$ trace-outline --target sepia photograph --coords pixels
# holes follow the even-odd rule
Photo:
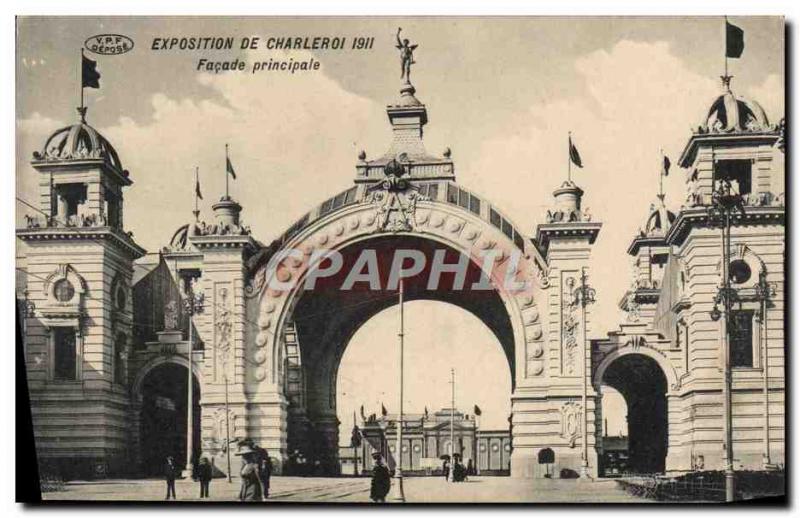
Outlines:
[[[15,314],[17,502],[80,503],[241,504],[412,504],[670,504],[787,503],[788,408],[786,183],[787,21],[783,16],[724,15],[708,16],[16,16],[15,29],[14,259]]]

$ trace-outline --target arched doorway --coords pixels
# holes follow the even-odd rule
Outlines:
[[[439,241],[408,235],[395,235],[367,239],[340,249],[344,266],[339,274],[318,280],[314,289],[301,291],[297,294],[287,320],[293,323],[299,345],[304,384],[302,407],[290,402],[287,443],[289,452],[297,451],[318,464],[321,475],[338,473],[339,424],[336,401],[336,379],[342,356],[353,335],[363,324],[382,311],[399,303],[397,290],[388,288],[390,268],[396,250],[411,250],[425,257],[425,269],[404,280],[405,301],[422,300],[447,302],[471,313],[489,329],[501,347],[511,375],[512,391],[515,383],[515,330],[505,301],[499,290],[492,287],[474,291],[469,288],[485,279],[475,258],[467,258],[463,286],[458,289],[455,272],[444,272],[434,287],[429,284],[434,257],[437,253],[444,254],[444,262],[451,265],[459,262],[461,254],[453,248]],[[375,253],[380,279],[378,290],[365,282],[355,284],[348,291],[341,288],[353,266],[366,249]],[[376,358],[373,371],[363,374],[372,375],[380,371],[381,362],[397,362],[397,356],[384,359]]]
[[[164,362],[150,369],[140,383],[141,405],[140,457],[143,474],[149,476],[158,476],[162,474],[166,456],[173,456],[177,466],[182,469],[186,464],[187,418],[187,367],[175,362]],[[201,452],[201,424],[200,385],[193,374],[193,462]]]
[[[416,300],[404,304],[404,403],[403,472],[422,473],[449,452],[451,406],[453,417],[456,452],[461,454],[464,464],[497,474],[508,472],[508,452],[498,446],[509,436],[508,421],[511,409],[511,372],[504,351],[493,332],[470,312],[452,304],[430,300]],[[351,444],[353,421],[357,423],[370,447],[339,450],[347,458],[357,460],[361,469],[372,467],[371,452],[379,442],[377,438],[387,437],[391,466],[397,460],[394,421],[399,402],[399,350],[398,331],[399,309],[395,306],[378,313],[359,328],[348,343],[337,368],[336,387],[336,408],[339,424],[340,447]],[[377,427],[383,426],[382,407],[387,409],[392,427],[387,434],[376,436]],[[455,376],[455,406],[452,402],[451,367]],[[353,473],[349,465],[346,474]]]
[[[627,413],[627,449],[625,461],[625,471],[636,473],[659,473],[664,471],[667,452],[668,436],[667,378],[656,360],[646,355],[633,353],[623,355],[610,362],[602,373],[601,384],[609,386],[621,394],[625,401]],[[601,466],[604,471],[611,467]],[[605,411],[606,402],[602,403]]]

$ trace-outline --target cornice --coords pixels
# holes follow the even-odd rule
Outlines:
[[[126,251],[133,260],[146,255],[146,250],[136,244],[130,236],[112,227],[40,227],[38,228],[29,228],[17,229],[16,233],[18,238],[26,242],[37,241],[47,241],[90,240],[94,241],[107,240]]]

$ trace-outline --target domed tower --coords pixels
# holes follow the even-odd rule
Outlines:
[[[661,192],[657,197],[657,201],[650,206],[650,210],[644,227],[632,241],[627,251],[634,259],[634,277],[632,287],[623,297],[619,304],[620,308],[628,313],[628,319],[635,322],[642,321],[649,322],[655,313],[664,274],[664,270],[669,258],[669,248],[665,239],[668,232],[676,217],[674,213],[668,210],[665,204],[665,195]]]
[[[724,76],[721,94],[715,98],[690,136],[678,162],[687,172],[687,198],[664,237],[671,250],[653,325],[671,341],[683,372],[679,394],[683,415],[675,414],[675,420],[688,423],[678,431],[682,437],[695,437],[713,428],[720,431],[708,439],[671,444],[666,470],[690,470],[701,458],[705,470],[726,469],[734,463],[744,469],[765,469],[784,460],[783,400],[784,394],[784,319],[783,292],[785,260],[785,223],[782,124],[772,125],[760,104],[736,94],[731,87],[731,77]],[[720,298],[727,283],[735,300],[727,314]],[[697,422],[693,417],[701,412],[721,417]],[[702,396],[690,387],[708,387]],[[763,395],[759,400],[749,399],[757,390]],[[754,430],[746,436],[739,433],[744,429]],[[728,442],[725,437],[730,430],[734,438]]]
[[[722,81],[723,92],[713,101],[687,143],[679,160],[679,166],[688,169],[687,193],[687,206],[709,205],[715,182],[722,180],[730,180],[739,194],[745,196],[749,204],[766,205],[783,198],[784,187],[783,170],[778,171],[773,166],[776,149],[781,137],[781,125],[771,125],[764,110],[757,102],[735,94],[731,88],[731,76],[723,76]]]
[[[592,304],[594,300],[593,278],[591,270],[591,255],[602,226],[601,222],[592,220],[587,208],[582,206],[583,190],[570,179],[566,179],[553,193],[553,208],[547,211],[545,222],[536,226],[535,243],[546,264],[546,282],[549,301],[548,326],[552,333],[550,354],[557,358],[558,393],[550,392],[547,397],[547,411],[574,419],[578,423],[574,432],[562,432],[561,438],[568,436],[570,441],[579,441],[582,446],[559,449],[557,455],[562,466],[568,466],[585,477],[598,475],[597,438],[588,431],[592,428],[599,429],[601,416],[587,374],[591,360],[590,346],[587,340],[596,325]],[[554,444],[549,436],[541,446]]]
[[[78,121],[53,133],[33,156],[31,164],[39,176],[38,210],[26,215],[26,226],[17,230],[17,237],[27,244],[28,294],[36,309],[26,322],[26,360],[35,432],[42,469],[83,476],[119,472],[126,464],[126,446],[130,425],[128,411],[130,374],[128,368],[133,310],[131,291],[133,261],[146,253],[123,227],[123,189],[132,184],[128,171],[124,169],[116,151],[106,138],[86,122],[86,108],[80,108]]]

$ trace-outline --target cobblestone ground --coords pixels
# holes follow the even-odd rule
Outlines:
[[[454,484],[437,477],[412,477],[404,479],[405,500],[410,503],[466,503],[483,502],[516,503],[524,502],[535,503],[645,503],[650,501],[632,496],[619,489],[614,481],[579,482],[574,480],[518,480],[505,477],[473,477],[467,482]],[[369,482],[368,478],[321,478],[273,477],[271,486],[270,501],[369,503]],[[165,495],[165,483],[161,480],[111,480],[113,481],[71,482],[66,484],[63,491],[45,493],[42,497],[46,500],[101,500],[154,501],[163,500]],[[230,485],[223,479],[215,479],[211,485],[211,498],[203,501],[237,501],[239,485],[235,479]],[[199,485],[193,481],[177,480],[176,485],[177,501],[199,502]]]

